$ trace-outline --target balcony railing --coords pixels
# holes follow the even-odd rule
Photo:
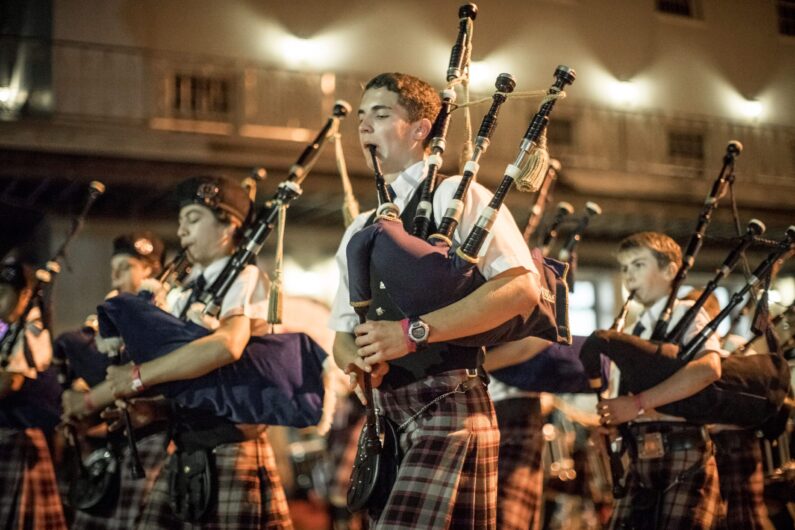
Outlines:
[[[357,102],[365,77],[348,74],[287,71],[229,58],[181,54],[124,47],[58,41],[27,43],[28,49],[45,48],[50,51],[52,79],[52,117],[54,121],[95,123],[104,122],[131,127],[229,137],[230,142],[254,139],[305,142],[324,119],[337,98]],[[562,159],[567,168],[621,177],[655,177],[691,180],[711,177],[730,139],[739,139],[745,146],[741,161],[743,181],[789,188],[795,185],[795,128],[760,124],[744,124],[713,117],[638,111],[622,111],[593,104],[577,97],[573,87],[571,99],[556,107],[551,127],[558,121],[567,129],[550,148],[552,155]],[[538,102],[516,100],[505,111],[482,172],[485,179],[498,178],[503,166],[515,157],[517,144]],[[345,145],[352,149],[357,143],[351,119],[345,126]],[[450,146],[462,139],[461,126],[454,121]],[[479,120],[480,108],[472,114]]]

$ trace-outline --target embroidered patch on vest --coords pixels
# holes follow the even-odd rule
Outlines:
[[[556,300],[555,294],[545,287],[541,286],[540,289],[541,293],[541,297],[546,301],[554,304]]]

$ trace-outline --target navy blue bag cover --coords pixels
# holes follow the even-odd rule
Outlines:
[[[185,407],[203,410],[236,423],[252,423],[287,426],[299,428],[317,424],[321,417],[324,392],[322,372],[322,364],[328,354],[305,333],[286,333],[251,337],[240,360],[222,367],[196,379],[171,382],[154,386],[155,391]],[[145,297],[128,294],[123,294],[105,301],[98,309],[100,333],[103,337],[122,336],[125,346],[124,354],[138,364],[160,357],[190,342],[210,334],[209,330],[190,322],[185,322],[155,306]]]
[[[587,337],[581,336],[573,336],[571,345],[553,344],[530,359],[519,364],[490,372],[491,376],[504,383],[522,390],[534,392],[565,393],[593,393],[594,389],[589,386],[589,379],[580,357],[580,350]],[[599,390],[603,391],[607,384],[610,365],[610,359],[602,355],[600,362],[603,385]]]

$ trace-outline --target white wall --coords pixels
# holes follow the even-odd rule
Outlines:
[[[632,78],[639,86],[637,108],[660,109],[677,113],[702,114],[734,120],[740,117],[738,102],[745,98],[758,99],[764,106],[760,122],[795,126],[795,38],[779,36],[774,0],[702,0],[703,20],[689,20],[655,13],[653,0],[490,0],[478,2],[480,10],[475,24],[473,60],[491,60],[495,69],[514,73],[523,89],[547,87],[556,64],[567,63],[579,72],[579,80],[571,98],[610,102],[609,81]],[[54,38],[224,56],[273,66],[370,74],[387,70],[409,71],[441,84],[449,51],[456,33],[458,0],[432,1],[297,0],[293,1],[217,0],[54,0]],[[286,35],[320,39],[326,54],[320,65],[285,63],[278,42]]]

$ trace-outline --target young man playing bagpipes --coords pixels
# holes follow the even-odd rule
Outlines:
[[[451,305],[409,321],[389,299],[389,278],[373,281],[381,287],[374,293],[366,323],[361,324],[350,303],[346,249],[352,236],[374,221],[372,211],[358,216],[345,232],[336,257],[342,276],[332,311],[331,326],[337,332],[334,349],[336,363],[351,375],[371,374],[373,387],[377,387],[375,403],[382,413],[396,424],[402,456],[394,485],[379,513],[370,512],[376,529],[496,528],[498,432],[494,410],[483,381],[476,373],[483,360],[481,349],[453,345],[448,341],[489,330],[517,315],[528,317],[538,301],[538,277],[527,247],[508,209],[501,208],[477,265],[487,282],[469,295]],[[360,142],[370,165],[369,152],[373,147],[405,226],[412,222],[419,200],[418,189],[424,174],[426,149],[433,122],[440,108],[439,96],[430,85],[410,75],[391,73],[378,75],[367,84],[358,109]],[[453,237],[460,244],[491,195],[477,183],[469,189],[461,222]],[[433,223],[438,223],[457,186],[457,178],[444,179],[433,195]]]
[[[220,177],[198,177],[182,183],[177,192],[180,204],[178,237],[193,266],[185,288],[169,291],[167,306],[173,315],[187,314],[188,318],[214,331],[210,334],[179,347],[169,353],[138,365],[110,366],[106,383],[92,389],[91,401],[100,407],[115,398],[133,398],[148,387],[171,382],[195,379],[240,359],[251,336],[267,332],[267,280],[256,266],[248,265],[242,270],[223,299],[218,321],[203,318],[191,295],[214,283],[234,252],[252,205],[245,190],[236,182]],[[285,495],[277,473],[273,454],[263,425],[234,423],[206,412],[173,405],[169,419],[176,448],[158,477],[139,523],[138,528],[292,528]]]
[[[11,529],[35,528],[40,529],[66,529],[66,523],[46,436],[50,434],[57,422],[59,389],[54,371],[48,369],[52,359],[52,346],[49,332],[42,323],[41,308],[36,306],[24,314],[32,293],[32,272],[18,260],[6,260],[0,266],[0,323],[4,328],[0,334],[8,341],[14,324],[24,325],[14,344],[8,344],[10,356],[1,358],[0,377],[0,493],[0,527]]]
[[[167,457],[168,438],[165,425],[153,423],[144,427],[144,432],[136,432],[136,448],[138,463],[134,464],[132,450],[116,430],[122,427],[121,420],[111,421],[110,434],[106,423],[88,418],[89,422],[73,422],[77,429],[70,429],[71,435],[90,438],[95,446],[100,443],[99,452],[111,448],[112,458],[118,458],[118,464],[105,470],[110,473],[118,473],[118,478],[108,479],[108,489],[116,488],[114,482],[118,479],[118,492],[107,491],[96,506],[79,506],[82,500],[85,504],[94,504],[94,500],[69,498],[76,504],[74,518],[70,525],[72,529],[120,529],[135,528],[156,479]],[[82,329],[62,334],[54,342],[54,355],[65,363],[66,387],[62,397],[64,416],[69,419],[87,417],[96,410],[90,398],[90,387],[97,385],[104,380],[107,367],[114,361],[96,348],[95,340],[97,329],[88,325]],[[137,294],[147,280],[156,278],[162,271],[165,247],[163,241],[153,233],[146,230],[118,235],[114,240],[111,261],[111,296],[123,293]],[[134,477],[130,471],[137,464],[141,464],[145,477]],[[108,410],[102,412],[102,419],[118,418],[118,411]],[[80,477],[71,477],[70,488],[81,488],[76,482]],[[139,416],[143,405],[140,401],[132,410]]]
[[[697,358],[663,382],[638,394],[627,396],[618,383],[619,397],[602,401],[596,408],[604,425],[613,427],[629,422],[629,430],[633,439],[629,444],[631,461],[628,473],[629,490],[626,496],[617,503],[610,524],[610,528],[661,528],[672,529],[711,528],[717,521],[720,505],[718,478],[713,445],[704,426],[688,423],[683,419],[655,412],[654,408],[686,398],[698,392],[720,377],[720,344],[713,334]],[[641,232],[633,235],[620,242],[617,256],[624,285],[644,308],[631,333],[648,339],[670,293],[671,285],[682,259],[681,248],[669,236],[654,232]],[[703,328],[710,319],[702,308],[684,336],[685,343]],[[674,325],[693,303],[679,300],[674,307],[672,321]]]

